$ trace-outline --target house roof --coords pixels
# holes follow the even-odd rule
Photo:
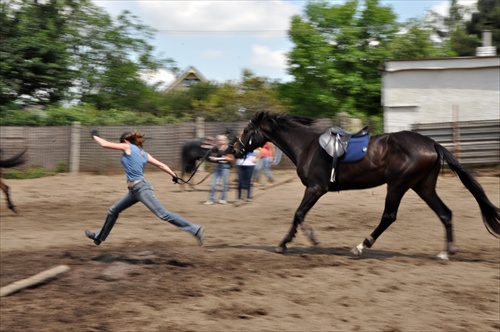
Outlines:
[[[500,56],[473,56],[469,57],[460,57],[438,58],[409,59],[395,60],[386,60],[385,67],[380,69],[385,72],[392,72],[414,70],[438,70],[461,69],[493,68],[498,68],[500,65]]]
[[[200,71],[193,66],[189,66],[186,70],[175,79],[166,90],[168,91],[169,90],[177,88],[186,88],[184,85],[184,81],[188,79],[192,80],[196,80],[202,82],[207,82],[207,79],[202,75]]]

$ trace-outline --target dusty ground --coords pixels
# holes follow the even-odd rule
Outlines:
[[[7,180],[20,214],[7,211],[3,195],[1,202],[1,248],[0,287],[61,264],[70,265],[70,271],[44,284],[1,298],[0,313],[0,331],[394,331],[500,331],[500,241],[488,233],[481,220],[477,203],[456,177],[449,175],[440,178],[438,189],[441,197],[454,212],[455,232],[459,253],[448,262],[436,260],[434,256],[444,248],[444,230],[436,216],[414,193],[407,193],[401,206],[397,221],[361,259],[354,256],[349,251],[374,229],[382,213],[385,188],[326,194],[306,218],[318,233],[321,247],[313,251],[302,232],[298,234],[286,255],[274,253],[274,248],[289,229],[293,214],[302,196],[303,188],[294,172],[276,172],[277,185],[257,189],[254,202],[243,206],[225,205],[206,206],[201,204],[207,197],[208,180],[198,187],[199,191],[181,192],[165,174],[149,172],[148,177],[155,186],[157,195],[168,208],[206,227],[206,245],[200,248],[193,237],[157,219],[140,204],[123,213],[107,242],[98,247],[83,236],[86,228],[96,230],[101,226],[108,207],[125,192],[124,175],[64,175],[32,180]],[[493,203],[500,205],[500,177],[488,175],[478,178]]]

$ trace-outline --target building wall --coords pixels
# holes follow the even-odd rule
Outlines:
[[[500,119],[500,57],[468,57],[466,58],[432,59],[387,62],[383,77],[382,103],[384,108],[384,131],[389,132],[411,129],[411,124],[460,121],[489,120]]]

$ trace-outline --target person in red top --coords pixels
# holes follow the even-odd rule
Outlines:
[[[266,142],[263,147],[258,150],[256,154],[258,155],[259,159],[255,168],[254,173],[254,182],[259,183],[260,179],[261,171],[263,171],[266,176],[271,183],[275,180],[271,171],[271,166],[274,160],[275,154],[275,149],[274,145],[270,142]]]

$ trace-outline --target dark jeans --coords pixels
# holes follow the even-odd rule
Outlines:
[[[251,199],[251,198],[252,176],[254,171],[255,166],[238,166],[238,199],[239,201],[242,197],[242,190],[245,189],[247,190],[247,199]]]

